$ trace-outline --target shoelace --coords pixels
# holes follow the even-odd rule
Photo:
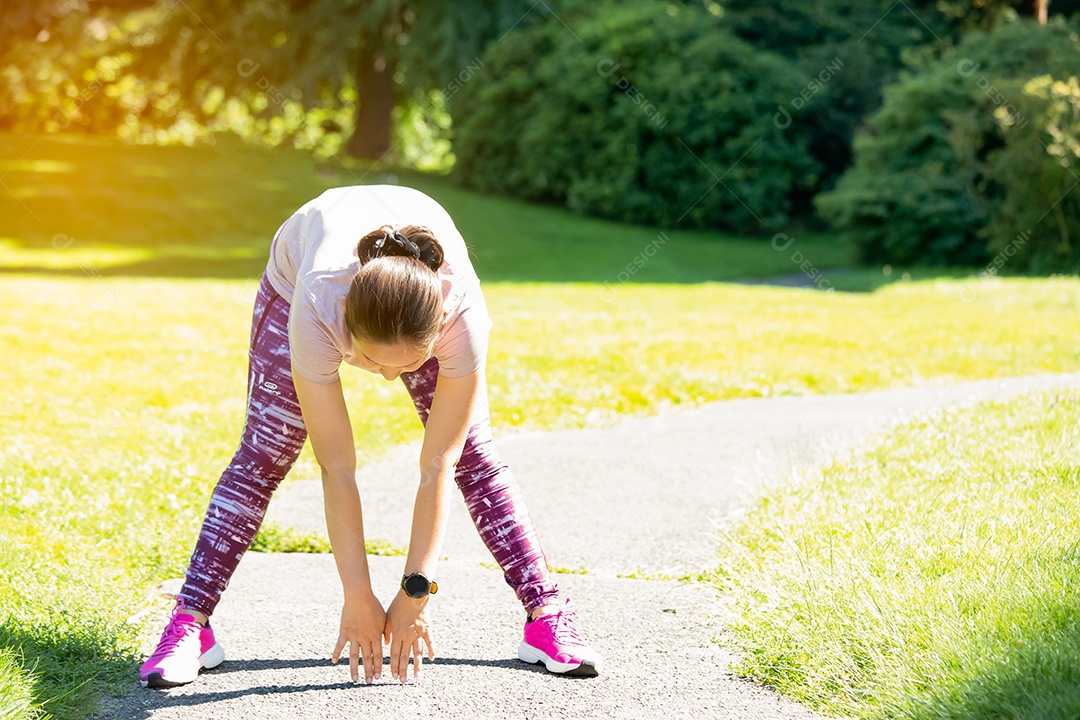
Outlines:
[[[554,637],[560,644],[577,645],[585,645],[583,638],[579,634],[573,622],[576,615],[574,610],[564,609],[555,614],[556,620],[553,630]]]
[[[161,635],[157,649],[151,658],[158,658],[166,655],[185,637],[196,627],[200,625],[196,620],[193,625],[181,622],[179,613],[184,607],[183,600],[179,599],[169,622]]]

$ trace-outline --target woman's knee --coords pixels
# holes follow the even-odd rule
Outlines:
[[[287,424],[280,423],[276,425],[259,425],[247,428],[234,457],[232,465],[256,474],[262,479],[279,482],[283,479],[295,463],[304,445],[306,434],[303,429],[291,428]]]
[[[504,475],[509,470],[499,454],[491,435],[489,421],[485,420],[471,428],[456,469],[456,482],[463,489],[479,481],[490,481]]]
[[[250,476],[253,481],[259,484],[276,486],[284,478],[295,463],[307,438],[307,433],[298,410],[293,410],[274,400],[267,389],[263,388],[252,393],[240,443],[229,466],[238,476]]]

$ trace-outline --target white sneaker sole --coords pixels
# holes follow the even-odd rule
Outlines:
[[[599,657],[588,657],[583,659],[581,663],[562,663],[555,660],[542,651],[521,640],[518,650],[518,658],[523,661],[534,664],[543,663],[548,671],[552,673],[576,677],[596,677],[599,673],[602,666]]]
[[[168,679],[163,678],[159,672],[151,673],[147,679],[138,681],[142,687],[153,687],[158,688],[179,686],[192,682],[196,679],[199,671],[203,669],[211,669],[221,664],[225,658],[224,650],[220,643],[215,643],[215,645],[199,657],[199,666],[194,674],[189,677],[184,676],[178,677],[172,676]]]

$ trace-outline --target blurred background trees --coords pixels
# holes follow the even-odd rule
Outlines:
[[[1041,272],[1078,269],[1076,167],[1080,154],[1078,0],[1004,0],[879,0],[672,2],[657,0],[461,0],[245,0],[228,4],[206,0],[14,0],[0,19],[0,131],[108,134],[139,142],[198,144],[232,132],[252,141],[441,172],[451,171],[465,187],[568,207],[577,212],[664,227],[707,227],[763,236],[794,227],[833,228],[854,238],[867,262],[985,265],[1007,251],[1011,269]]]
[[[1010,265],[1041,271],[1061,270],[1076,264],[1075,243],[1080,195],[1068,192],[1078,180],[1075,174],[1080,125],[1080,98],[1074,90],[1076,69],[1080,68],[1080,44],[1075,27],[1059,23],[1045,27],[1027,21],[998,24],[992,31],[967,33],[956,47],[913,64],[912,71],[887,88],[884,105],[868,117],[854,145],[855,161],[835,189],[816,198],[822,214],[857,243],[867,261],[878,262],[975,265],[990,262],[996,254],[1009,249]]]

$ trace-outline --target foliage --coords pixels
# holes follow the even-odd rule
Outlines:
[[[808,85],[809,78],[781,57],[753,47],[725,32],[719,19],[698,7],[641,2],[630,4],[603,4],[518,32],[514,43],[495,43],[484,56],[484,65],[454,100],[456,175],[469,187],[535,200],[558,202],[580,212],[669,227],[678,224],[756,232],[785,223],[791,216],[794,195],[816,185],[820,166],[811,155],[803,110],[792,108],[790,118],[774,123],[777,111]]]
[[[227,130],[274,145],[287,143],[325,156],[340,151],[363,118],[382,119],[389,146],[392,121],[397,118],[396,144],[410,148],[394,157],[420,166],[446,160],[448,119],[442,107],[442,92],[466,75],[486,44],[516,23],[527,24],[545,10],[531,10],[525,0],[473,0],[451,4],[409,0],[379,0],[375,2],[256,0],[225,4],[211,0],[157,0],[99,0],[51,14],[42,8],[10,20],[9,35],[18,40],[0,55],[0,128],[24,132],[49,131],[115,132],[128,139],[143,142],[195,142]],[[375,64],[384,70],[372,76]]]
[[[855,143],[856,162],[833,191],[817,196],[817,208],[860,245],[864,259],[871,262],[977,265],[991,261],[992,250],[1015,237],[1009,230],[1030,221],[1032,209],[1038,218],[1062,193],[1061,176],[1043,161],[1033,163],[1031,168],[1017,173],[1022,158],[1040,158],[1047,152],[1044,137],[1054,133],[1051,116],[1031,106],[1039,98],[1021,91],[1026,80],[1048,73],[1055,77],[1067,77],[1080,63],[1080,43],[1075,28],[1060,22],[1044,28],[1027,20],[1001,25],[991,32],[972,31],[959,45],[887,89],[885,105],[871,117]],[[1018,121],[1017,112],[1031,113],[1030,127],[1011,129]],[[1050,223],[1024,229],[1044,234]],[[1038,265],[1029,257],[1015,270]],[[1022,213],[1015,208],[1026,202],[1035,203]],[[1045,194],[1033,199],[1033,187]],[[1042,179],[1032,184],[1033,172]],[[988,245],[986,233],[994,233]]]
[[[793,58],[800,58],[806,49],[824,46],[858,45],[865,49],[869,65],[861,69],[868,71],[878,71],[890,76],[903,65],[905,49],[950,38],[950,29],[940,9],[940,3],[934,0],[913,0],[900,7],[891,0],[827,0],[823,2],[808,3],[795,0],[730,0],[721,4],[725,26],[741,38],[758,46],[771,49]]]
[[[803,120],[810,138],[810,151],[821,168],[819,182],[800,195],[798,205],[801,215],[810,215],[812,195],[832,187],[851,162],[851,146],[855,131],[864,118],[880,106],[883,86],[895,79],[913,49],[950,43],[953,35],[937,3],[913,1],[899,6],[892,0],[837,0],[809,3],[798,0],[733,0],[722,3],[723,25],[755,47],[770,49],[787,57],[820,82],[808,101],[813,111]],[[839,66],[834,73],[826,68]]]
[[[1006,264],[1039,273],[1076,270],[1080,265],[1080,193],[1076,191],[1080,166],[1080,81],[1075,75],[1058,81],[1049,75],[1040,75],[1026,83],[1007,86],[1002,91],[1018,100],[1014,113],[1000,110],[994,113],[1005,144],[988,159],[987,185],[994,193],[987,225],[979,235],[987,241],[988,253],[992,255],[988,270],[995,273]]]
[[[1034,0],[907,0],[902,4],[887,0],[827,0],[809,3],[792,0],[728,0],[720,4],[732,30],[745,39],[796,56],[802,48],[846,41],[865,42],[884,68],[901,68],[905,48],[940,41],[950,42],[969,30],[979,28],[986,30],[1021,17],[1034,17]],[[1078,0],[1052,0],[1049,7],[1051,14],[1071,15],[1080,9]]]

